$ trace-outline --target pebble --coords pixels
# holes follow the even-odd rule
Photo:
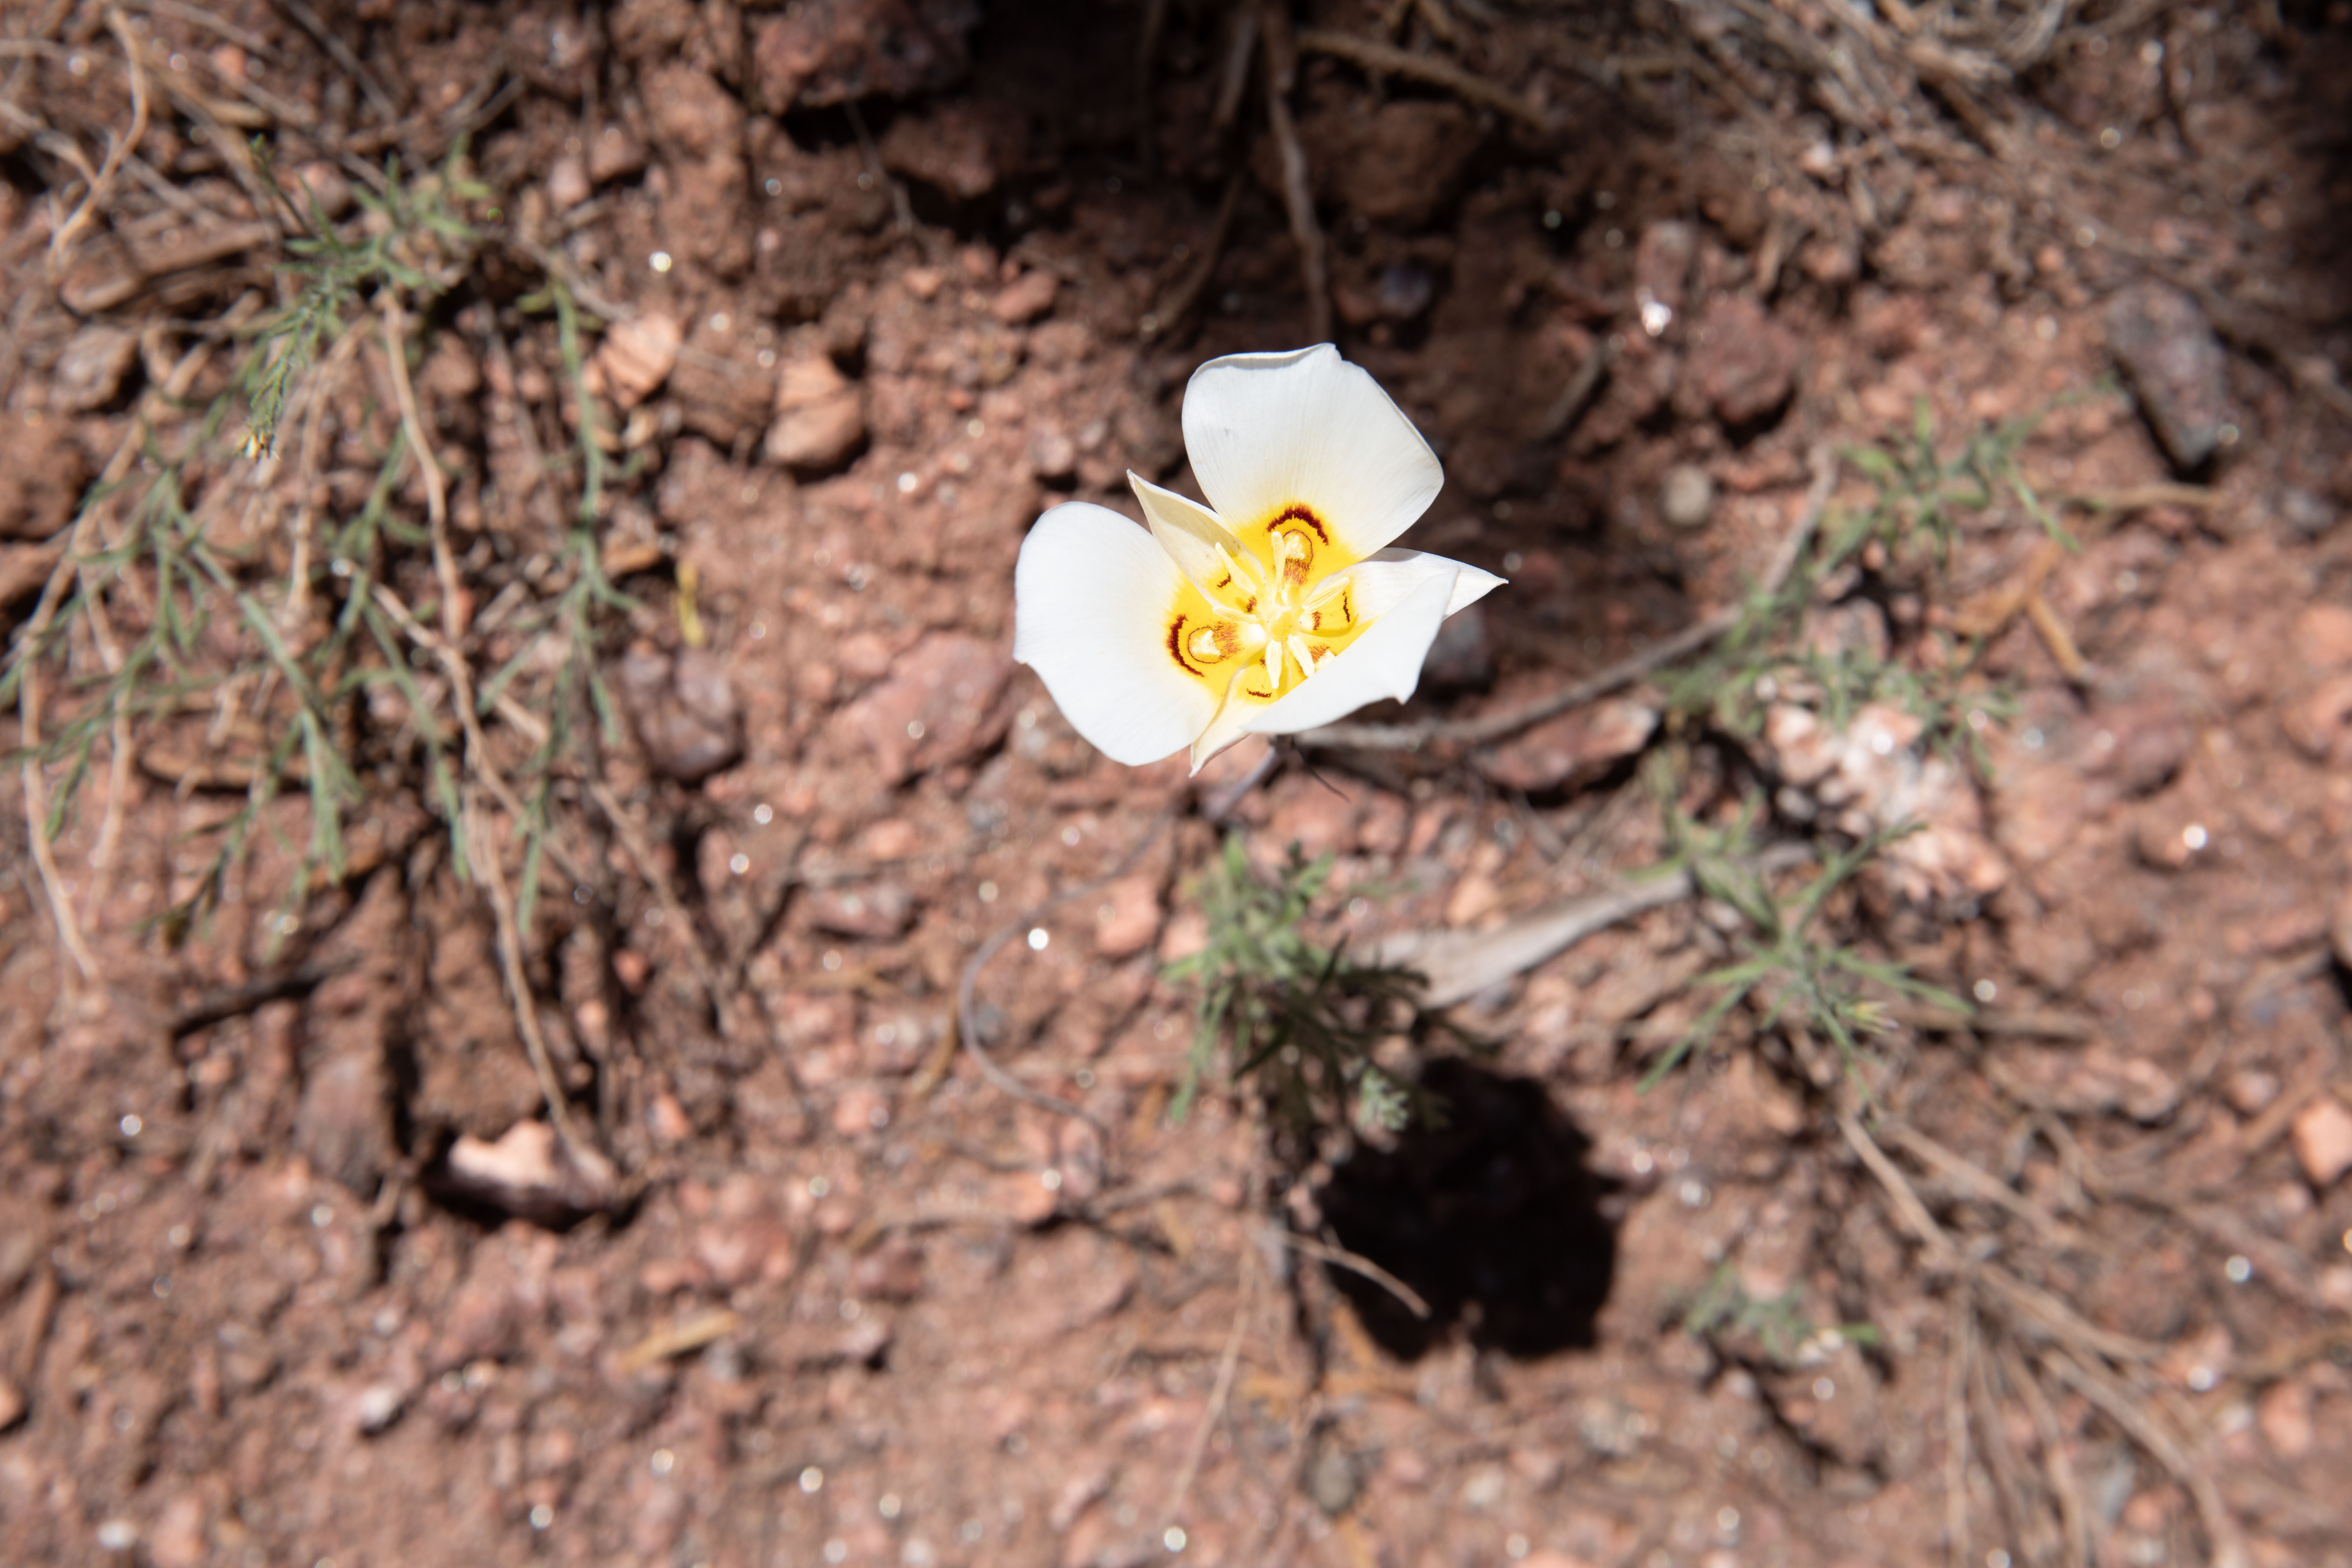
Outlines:
[[[580,1169],[560,1147],[553,1128],[541,1121],[529,1120],[518,1122],[493,1142],[462,1133],[448,1151],[444,1168],[445,1183],[463,1194],[509,1213],[547,1224],[560,1224],[604,1207],[612,1195],[613,1174],[609,1169]]]
[[[1697,396],[1723,425],[1735,427],[1755,425],[1785,405],[1792,394],[1794,372],[1802,349],[1793,333],[1769,318],[1755,301],[1733,297],[1710,303],[1703,321],[1704,348],[1691,358]]]
[[[372,1049],[364,1043],[335,1052],[309,1070],[295,1116],[293,1131],[295,1146],[318,1169],[356,1193],[371,1194],[395,1157],[388,1084],[380,1041]]]
[[[2263,1395],[2257,1405],[2256,1421],[2265,1441],[2280,1458],[2292,1460],[2307,1456],[2315,1446],[2315,1435],[2308,1391],[2300,1380],[2285,1380],[2275,1384]]]
[[[112,402],[138,357],[138,335],[123,328],[94,323],[77,332],[67,343],[50,375],[51,405],[74,412],[89,412]]]
[[[1628,699],[1607,699],[1546,721],[1495,749],[1483,760],[1482,770],[1489,779],[1504,786],[1532,792],[1547,791],[1591,781],[1645,746],[1660,721],[1656,707]]]
[[[2217,448],[2227,409],[2224,353],[2202,310],[2189,295],[2162,283],[2143,282],[2119,293],[2106,311],[2108,342],[2161,446],[2182,472],[2200,468]]]
[[[26,1396],[14,1382],[4,1376],[0,1376],[0,1432],[5,1432],[15,1426],[24,1416],[28,1407]]]
[[[1103,890],[1096,910],[1094,936],[1096,951],[1102,957],[1118,961],[1148,949],[1159,937],[1162,914],[1158,877],[1139,875],[1122,879]]]
[[[584,162],[577,155],[564,154],[557,157],[550,166],[546,181],[546,190],[551,207],[559,212],[568,211],[588,199],[593,190]]]
[[[74,515],[81,489],[89,478],[87,462],[78,443],[57,440],[53,427],[13,414],[0,413],[0,539],[46,541],[63,530]]]
[[[2315,604],[2305,608],[2296,620],[2294,640],[2303,662],[2315,670],[2330,671],[2352,666],[2352,607],[2333,604]]]
[[[1345,1512],[1357,1498],[1361,1482],[1356,1462],[1348,1452],[1329,1443],[1319,1448],[1307,1468],[1303,1483],[1309,1497],[1326,1515],[1336,1517]]]
[[[624,656],[613,673],[649,761],[659,773],[683,783],[695,784],[732,764],[743,754],[740,714],[724,661],[708,649],[686,648],[674,657],[642,647]]]
[[[1062,280],[1053,271],[1038,268],[1026,272],[998,292],[991,305],[991,312],[998,320],[1008,324],[1026,324],[1052,310]]]
[[[597,131],[590,140],[586,172],[593,182],[599,184],[641,174],[647,164],[647,154],[644,145],[617,124],[607,124]]]
[[[2293,1147],[2306,1176],[2315,1187],[2326,1189],[2352,1169],[2352,1110],[2331,1093],[2325,1093],[2295,1116],[2292,1129]]]
[[[1002,732],[1007,717],[998,703],[1013,670],[1007,647],[999,640],[985,640],[962,633],[933,633],[895,661],[888,678],[853,703],[842,717],[851,732],[861,737],[876,755],[885,785],[895,785],[919,773],[964,761],[993,742]]]
[[[1041,424],[1031,432],[1027,450],[1030,471],[1038,479],[1047,481],[1066,480],[1075,476],[1078,459],[1076,441],[1065,430],[1051,424]]]
[[[1671,526],[1686,531],[1705,526],[1711,515],[1715,499],[1715,484],[1705,469],[1690,464],[1677,464],[1667,471],[1660,490],[1661,514]]]
[[[819,929],[841,935],[874,941],[887,941],[901,935],[912,925],[916,911],[913,897],[905,886],[890,879],[824,889],[810,900],[811,920]]]
[[[684,332],[678,320],[660,311],[648,311],[632,321],[614,323],[606,332],[590,365],[591,386],[608,392],[622,409],[634,407],[667,381],[676,364]]]
[[[844,375],[829,356],[817,352],[787,363],[777,382],[772,420],[763,447],[768,458],[807,479],[833,472],[849,461],[864,447],[868,430],[860,387]]]

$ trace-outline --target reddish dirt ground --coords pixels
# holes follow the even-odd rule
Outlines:
[[[21,633],[136,479],[198,437],[229,333],[295,286],[250,146],[359,237],[348,204],[388,156],[439,170],[460,132],[482,238],[403,252],[452,285],[414,322],[421,420],[445,469],[463,654],[477,680],[521,659],[520,704],[482,704],[485,757],[518,776],[570,700],[594,767],[560,772],[530,925],[509,952],[425,782],[417,715],[383,682],[340,699],[356,772],[342,876],[314,875],[299,777],[184,936],[164,916],[198,889],[290,709],[270,680],[220,678],[260,646],[225,614],[131,724],[106,730],[52,846],[16,832],[0,881],[0,1553],[23,1563],[2352,1563],[2352,13],[2341,5],[1011,5],[958,0],[13,6],[0,53],[0,614]],[[2053,546],[2013,489],[1959,511],[1948,570],[1876,556],[1816,585],[1808,645],[1931,672],[1956,637],[1980,647],[1965,701],[1982,762],[1937,750],[1895,705],[1810,716],[1789,698],[1759,731],[1674,707],[1662,672],[1494,742],[1289,752],[1232,821],[1271,868],[1291,845],[1335,858],[1313,928],[1352,942],[1431,930],[1500,936],[1560,900],[1623,887],[1671,848],[1653,784],[1664,768],[1684,806],[1762,810],[1768,837],[1829,846],[1908,820],[1834,912],[1845,939],[1971,1001],[1896,1009],[1857,1080],[1802,1024],[1743,1008],[1694,1061],[1644,1094],[1643,1072],[1714,993],[1696,977],[1740,951],[1721,903],[1668,900],[1482,986],[1407,1056],[1450,1112],[1396,1136],[1270,1136],[1262,1107],[1214,1079],[1190,1119],[1166,1114],[1191,1038],[1192,994],[1160,973],[1202,940],[1194,883],[1225,826],[1206,819],[1261,751],[1130,770],[1108,762],[1011,658],[1011,572],[1024,530],[1069,496],[1132,511],[1128,470],[1191,489],[1177,412],[1209,357],[1297,344],[1322,321],[1431,437],[1448,486],[1409,539],[1513,580],[1455,624],[1406,718],[1475,719],[1612,666],[1736,604],[1802,522],[1860,515],[1875,493],[1855,451],[1991,432],[2070,534]],[[361,300],[257,465],[217,432],[184,487],[239,582],[314,584],[330,609],[352,565],[310,540],[359,513],[404,426],[376,305]],[[617,706],[603,731],[532,617],[578,565],[563,552],[580,425],[554,317],[530,296],[555,275],[593,318],[583,347],[612,456],[593,545],[626,598],[595,610],[593,653]],[[134,562],[105,606],[60,633],[40,709],[53,740],[156,616]],[[382,487],[404,531],[361,562],[412,606],[439,582],[421,539],[438,503],[412,462]],[[980,944],[1019,918],[980,977],[978,1019],[1013,1075],[1093,1120],[1002,1094],[957,1046],[956,992]],[[530,875],[515,820],[469,795],[467,837]],[[70,767],[7,772],[9,821],[39,816]],[[1328,301],[1303,287],[1287,121]],[[1427,1300],[1429,1318],[1327,1258],[1369,1258]],[[269,605],[304,647],[330,611]]]

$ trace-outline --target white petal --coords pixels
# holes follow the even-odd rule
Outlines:
[[[1151,534],[1188,577],[1205,591],[1226,574],[1216,552],[1221,545],[1235,559],[1250,559],[1240,541],[1219,520],[1215,513],[1181,495],[1150,483],[1130,470],[1128,477],[1150,527]]]
[[[1054,507],[1040,518],[1022,544],[1015,573],[1016,620],[1013,658],[1035,668],[1066,717],[1085,739],[1118,763],[1139,766],[1182,749],[1209,723],[1218,707],[1214,695],[1174,667],[1160,643],[1167,615],[1182,581],[1175,563],[1147,531],[1116,511],[1091,503],[1073,502]]]
[[[1376,620],[1435,574],[1449,570],[1457,574],[1444,613],[1449,617],[1507,581],[1476,567],[1425,552],[1387,548],[1349,573],[1355,586],[1353,600],[1357,615]]]
[[[1240,531],[1269,520],[1280,508],[1297,501],[1312,506],[1347,553],[1360,560],[1387,545],[1423,513],[1443,486],[1443,468],[1424,439],[1371,376],[1327,344],[1286,353],[1235,355],[1211,361],[1193,373],[1184,395],[1182,423],[1188,454],[1203,492],[1227,527]]]
[[[1193,741],[1190,752],[1191,772],[1196,774],[1206,763],[1248,736],[1252,731],[1250,721],[1254,715],[1265,711],[1243,701],[1228,699],[1207,726]]]
[[[1440,569],[1422,574],[1421,581],[1343,650],[1290,692],[1255,713],[1245,728],[1255,733],[1295,733],[1334,722],[1365,704],[1388,697],[1402,701],[1413,694],[1427,651],[1445,616],[1460,568],[1457,563],[1433,556],[1422,558]]]

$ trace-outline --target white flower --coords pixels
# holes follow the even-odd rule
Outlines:
[[[1386,547],[1428,508],[1443,484],[1443,468],[1423,437],[1370,376],[1327,344],[1291,353],[1227,356],[1201,365],[1186,387],[1181,421],[1192,465],[1211,508],[1129,474],[1150,531],[1101,505],[1072,501],[1047,510],[1024,540],[1016,568],[1015,659],[1035,668],[1068,720],[1086,739],[1118,762],[1142,765],[1189,746],[1193,770],[1246,735],[1292,733],[1330,723],[1373,700],[1410,698],[1439,624],[1504,581],[1449,558]]]

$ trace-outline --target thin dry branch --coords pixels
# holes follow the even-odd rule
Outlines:
[[[1308,341],[1328,342],[1333,332],[1326,240],[1315,211],[1308,163],[1287,100],[1296,75],[1296,49],[1287,20],[1279,11],[1267,11],[1265,16],[1266,97],[1270,129],[1276,139],[1291,233],[1299,254],[1308,312]]]
[[[615,1188],[612,1162],[586,1141],[571,1116],[568,1101],[555,1072],[537,1016],[537,1004],[523,964],[520,931],[515,902],[507,882],[500,854],[474,793],[468,789],[465,804],[467,846],[472,872],[492,908],[501,968],[509,994],[511,1008],[556,1132],[577,1170],[608,1194]]]
[[[1269,1231],[1272,1238],[1301,1255],[1352,1272],[1383,1288],[1418,1319],[1427,1321],[1432,1315],[1431,1306],[1417,1291],[1377,1263],[1352,1251],[1276,1226]]]
[[[51,237],[47,261],[52,279],[62,276],[75,243],[101,210],[124,161],[138,146],[149,123],[150,107],[147,80],[139,44],[119,9],[109,5],[105,15],[106,23],[125,52],[132,100],[132,116],[130,129],[119,138],[110,134],[107,153],[79,204]]]
[[[1488,108],[1547,134],[1556,129],[1552,115],[1526,99],[1465,68],[1439,58],[1413,53],[1376,40],[1328,29],[1305,28],[1296,34],[1298,49],[1347,59],[1369,70],[1410,78],[1449,90],[1469,102]]]
[[[1172,1530],[1180,1520],[1212,1435],[1223,1417],[1235,1374],[1250,1314],[1255,1306],[1259,1275],[1257,1249],[1245,1245],[1241,1250],[1239,1300],[1221,1356],[1209,1401],[1189,1447],[1164,1515]]]
[[[1479,744],[1497,741],[1556,715],[1587,704],[1633,683],[1659,668],[1703,649],[1738,624],[1743,606],[1734,605],[1718,611],[1661,643],[1538,698],[1493,714],[1460,721],[1432,719],[1406,724],[1335,724],[1302,733],[1296,740],[1302,745],[1339,749],[1417,751],[1436,742]],[[1831,448],[1822,444],[1810,456],[1812,479],[1798,521],[1759,584],[1760,593],[1777,593],[1801,561],[1825,509],[1838,471]]]

